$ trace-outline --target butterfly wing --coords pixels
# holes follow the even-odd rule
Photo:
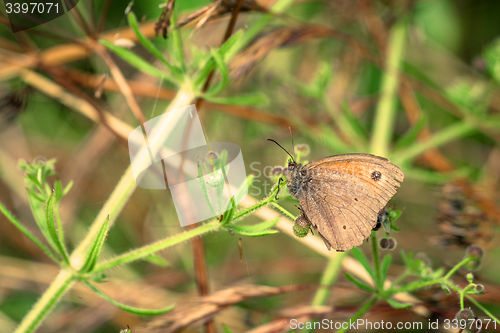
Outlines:
[[[326,247],[332,247],[338,251],[346,251],[361,244],[370,234],[372,229],[375,225],[379,212],[396,192],[404,178],[404,173],[387,159],[373,155],[363,154],[344,154],[325,158],[306,165],[301,171],[302,183],[297,198],[303,210],[315,229],[325,241]]]

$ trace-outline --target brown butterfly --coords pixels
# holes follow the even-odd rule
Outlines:
[[[301,207],[302,215],[297,218],[295,223],[303,226],[308,223],[320,235],[328,249],[333,248],[338,251],[347,251],[362,244],[364,240],[370,236],[372,230],[376,224],[380,211],[394,195],[404,179],[404,174],[400,168],[391,163],[389,159],[367,154],[346,154],[327,157],[304,165],[297,163],[293,157],[280,145],[272,139],[267,139],[276,143],[290,155],[291,159],[288,164],[288,173],[287,186],[291,196],[298,200]]]

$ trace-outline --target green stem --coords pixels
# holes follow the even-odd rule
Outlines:
[[[357,320],[373,306],[377,300],[377,298],[374,294],[358,311],[354,314],[352,318],[350,318],[350,322],[353,322]],[[345,332],[349,330],[349,327],[345,328],[342,328],[336,331],[336,333],[341,333]]]
[[[394,287],[396,286],[406,278],[411,275],[411,272],[409,270],[405,270],[400,276],[393,281],[390,288]]]
[[[390,289],[385,291],[385,294],[388,295],[394,294],[402,292],[409,292],[425,287],[437,284],[441,284],[443,281],[442,277],[438,279],[436,279],[428,281],[417,281],[411,282],[398,288]]]
[[[383,78],[381,92],[381,97],[376,110],[375,120],[371,143],[371,153],[377,155],[385,156],[388,154],[390,141],[392,136],[396,110],[395,104],[397,89],[399,82],[399,66],[403,59],[406,42],[406,20],[402,19],[395,24],[390,33],[389,40],[389,45],[387,61],[385,65],[386,72]]]
[[[344,258],[348,252],[337,252],[337,254],[330,257],[328,261],[327,265],[323,273],[320,284],[320,288],[316,291],[315,295],[311,304],[313,306],[321,306],[326,304],[329,298],[331,291],[330,287],[334,284],[338,277],[341,270],[342,264]],[[313,332],[315,329],[307,329],[302,332]]]
[[[482,305],[469,295],[466,295],[467,299],[480,309],[487,315],[498,323],[500,323],[500,319],[499,319],[496,317],[488,310]]]
[[[14,332],[15,333],[27,333],[34,332],[39,325],[52,310],[68,290],[72,287],[75,282],[71,272],[62,269],[49,287],[35,304],[32,309],[28,312]]]
[[[453,267],[443,278],[444,280],[448,280],[459,268],[468,263],[468,262],[472,260],[472,258],[471,257],[467,257]]]
[[[376,233],[372,232],[371,236],[372,250],[374,263],[375,273],[375,284],[378,290],[381,291],[383,290],[383,284],[381,276],[380,263],[378,252],[378,246],[376,237]]]
[[[130,165],[125,172],[117,185],[92,224],[88,233],[72,254],[70,259],[72,267],[78,271],[85,262],[86,255],[90,249],[105,220],[109,217],[110,228],[136,188],[136,183],[133,175],[132,168]],[[176,96],[167,109],[166,112],[189,105],[192,101],[194,97],[192,93],[184,91],[179,91]]]
[[[413,159],[419,155],[429,150],[443,145],[454,140],[462,137],[476,130],[473,125],[465,121],[459,121],[436,133],[430,138],[425,141],[416,143],[404,150],[397,152],[394,157],[394,163],[403,164]]]
[[[165,249],[209,232],[217,230],[220,226],[218,221],[214,221],[191,230],[175,236],[165,239],[159,241],[117,256],[103,262],[99,263],[91,273],[99,272],[113,267],[131,262],[145,257],[154,253]]]
[[[288,211],[281,206],[275,202],[274,201],[269,204],[278,210],[284,215],[291,219],[293,221],[294,221],[296,217]]]

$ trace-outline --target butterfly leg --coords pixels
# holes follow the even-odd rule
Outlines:
[[[284,182],[283,178],[281,177],[280,176],[277,187],[278,189],[276,193],[275,198],[276,201],[279,200],[278,196],[280,189],[281,182]]]

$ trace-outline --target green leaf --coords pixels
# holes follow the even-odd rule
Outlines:
[[[351,131],[361,138],[367,139],[368,137],[367,133],[365,129],[360,122],[352,113],[349,108],[349,105],[345,102],[342,103],[342,108],[343,114],[348,123],[351,128]]]
[[[171,71],[175,78],[172,78],[166,75],[165,79],[175,83],[177,79],[177,81],[182,81],[183,77],[182,71],[178,68],[174,66],[169,63],[158,49],[144,36],[140,30],[135,14],[131,12],[127,15],[129,24],[144,47],[158,59]]]
[[[217,50],[211,49],[211,53],[213,58],[214,59],[217,66],[217,67],[221,73],[221,81],[215,86],[211,88],[207,92],[208,95],[210,95],[214,96],[218,94],[223,91],[223,90],[227,85],[229,81],[229,72],[227,67],[222,57]]]
[[[39,180],[35,176],[28,174],[26,174],[26,177],[37,187],[42,191],[43,191],[43,187]]]
[[[162,257],[156,254],[151,254],[143,258],[143,260],[151,263],[160,267],[166,268],[171,266],[169,262]]]
[[[61,184],[59,180],[57,180],[54,185],[55,187],[55,194],[56,202],[59,202],[62,197],[63,193]]]
[[[223,215],[223,219],[221,221],[221,225],[223,225],[223,226],[229,223],[232,219],[234,215],[236,208],[234,197],[234,196],[230,199],[231,208],[230,209],[225,211]]]
[[[65,196],[71,189],[74,183],[72,180],[68,183],[68,184],[64,189],[62,195]]]
[[[256,93],[236,96],[226,97],[217,97],[204,94],[201,96],[206,100],[214,103],[223,104],[237,105],[250,106],[262,106],[268,104],[268,99],[266,95],[261,92]]]
[[[417,138],[420,133],[426,122],[426,119],[423,113],[420,117],[416,124],[407,131],[402,137],[398,139],[394,146],[394,150],[405,148],[416,142]]]
[[[235,232],[242,235],[252,237],[258,237],[270,235],[274,234],[278,234],[280,232],[277,230],[271,229],[260,231],[248,231],[241,227],[231,226],[230,229],[231,229]]]
[[[197,163],[198,165],[198,177],[200,181],[200,185],[203,192],[205,196],[205,198],[213,214],[213,216],[216,216],[215,210],[214,210],[209,197],[205,182],[205,178],[204,177],[203,172],[199,158]]]
[[[344,273],[345,277],[352,282],[359,288],[363,290],[371,292],[375,292],[375,290],[371,287],[361,282],[355,278],[351,275],[347,273]]]
[[[180,65],[180,69],[183,73],[186,68],[184,60],[184,56],[183,52],[181,39],[179,29],[177,28],[171,28],[170,31],[171,31],[172,41],[171,45],[172,49],[172,54],[175,59]],[[176,12],[177,6],[174,6],[174,9],[170,19],[171,19],[170,27],[175,27],[177,23],[177,14]]]
[[[216,64],[215,60],[211,55],[203,67],[199,72],[195,80],[194,81],[194,85],[200,89],[205,82],[207,78],[211,71],[215,68]],[[239,30],[238,32],[234,34],[219,48],[218,53],[223,56],[224,61],[229,60],[226,56],[237,42],[241,38],[243,34],[243,30]]]
[[[46,212],[46,217],[47,229],[52,240],[55,243],[58,254],[62,256],[64,261],[69,264],[68,256],[64,245],[58,235],[57,231],[55,227],[54,215],[55,197],[54,191],[50,196],[47,203]]]
[[[103,246],[106,239],[109,228],[109,214],[106,219],[103,223],[100,229],[92,246],[88,256],[85,263],[80,270],[80,272],[91,272],[94,268],[102,251]]]
[[[409,308],[413,306],[412,304],[407,304],[401,303],[392,299],[388,297],[384,299],[392,306],[392,307],[396,309],[400,309]]]
[[[159,78],[163,78],[168,77],[165,73],[140,57],[131,51],[127,49],[118,46],[104,39],[100,39],[99,42],[115,53],[131,65],[143,72]]]
[[[41,203],[45,203],[47,201],[39,195],[33,191],[29,189],[27,189],[28,193],[28,195],[33,197],[35,199],[41,202]]]
[[[133,314],[143,316],[153,316],[167,313],[174,309],[175,305],[160,309],[146,309],[129,306],[118,302],[114,300],[110,297],[105,294],[93,285],[85,280],[81,282],[105,300],[121,309]]]
[[[369,274],[370,274],[373,279],[375,280],[373,270],[367,259],[364,255],[359,249],[360,248],[354,248],[350,250],[350,252],[356,260],[358,260]]]
[[[392,258],[392,255],[390,254],[386,254],[382,261],[381,267],[382,277],[382,285],[385,280],[386,280],[388,271],[389,269]]]
[[[4,205],[0,202],[0,210],[7,219],[26,236],[32,241],[48,256],[53,260],[56,262],[60,262],[59,261],[55,254],[39,240],[27,229],[8,211]]]
[[[223,325],[224,332],[227,333],[233,333],[227,326]]]
[[[273,227],[277,224],[280,219],[280,217],[275,218],[275,219],[259,223],[254,225],[236,226],[232,226],[229,228],[243,230],[250,232],[254,232],[263,231],[269,229]]]

